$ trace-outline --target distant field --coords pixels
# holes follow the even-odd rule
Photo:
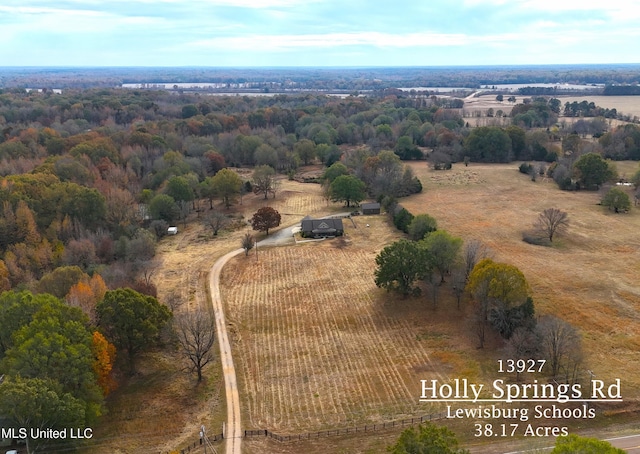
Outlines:
[[[497,260],[513,264],[520,268],[531,285],[538,313],[553,313],[579,327],[583,335],[587,367],[604,379],[622,378],[626,397],[637,396],[640,389],[640,290],[638,278],[640,271],[640,209],[634,207],[629,214],[613,214],[597,204],[600,196],[592,192],[563,192],[551,181],[531,182],[527,176],[518,173],[518,163],[499,165],[455,165],[453,171],[432,171],[423,163],[413,163],[412,167],[423,183],[425,191],[401,202],[413,214],[428,213],[436,218],[439,226],[465,239],[476,238],[490,246]],[[528,245],[521,240],[522,232],[531,227],[540,211],[554,206],[568,212],[571,224],[568,235],[558,241],[557,247],[551,248]],[[637,163],[618,163],[619,172],[630,174],[639,167]]]
[[[505,95],[505,99],[502,103],[495,100],[495,95],[486,95],[473,98],[469,98],[465,99],[465,104],[462,110],[467,121],[474,126],[497,125],[510,124],[510,119],[486,118],[486,113],[489,108],[493,108],[494,112],[501,110],[508,116],[512,109],[514,104],[507,101],[508,96]],[[593,102],[598,106],[611,109],[615,108],[619,113],[627,115],[640,117],[640,96],[586,96],[557,96],[562,104],[562,110],[566,102],[581,102],[585,100],[588,102]],[[523,98],[530,98],[530,96],[516,96],[516,103],[522,103]],[[479,112],[482,117],[478,118],[473,117]]]
[[[569,97],[559,96],[558,98],[562,103],[563,107],[566,102],[581,102],[585,100],[589,102],[593,102],[598,106],[611,109],[615,108],[620,113],[632,116],[636,116],[640,117],[640,96],[575,96]]]

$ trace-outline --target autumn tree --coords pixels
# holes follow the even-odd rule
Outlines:
[[[252,175],[253,185],[253,192],[256,194],[264,194],[264,199],[266,199],[271,192],[275,198],[275,170],[271,167],[267,165],[261,165],[256,167]]]
[[[485,328],[488,322],[505,338],[509,338],[515,329],[528,321],[533,315],[528,298],[529,294],[529,286],[523,274],[517,267],[503,263],[496,262],[487,258],[477,263],[470,275],[467,285],[467,289],[473,296],[476,303],[476,326],[481,349],[484,345],[485,333]]]
[[[70,290],[76,283],[81,282],[88,281],[89,277],[79,266],[64,266],[57,268],[51,272],[44,275],[37,284],[36,287],[38,293],[49,293],[59,298],[63,298],[68,294]]]
[[[23,242],[29,245],[36,245],[40,240],[40,236],[38,232],[33,212],[31,210],[23,200],[20,200],[16,208],[15,217],[16,235],[15,242]]]
[[[98,325],[107,334],[107,338],[114,344],[119,351],[126,351],[128,360],[130,374],[135,371],[135,360],[139,353],[158,343],[161,330],[171,318],[171,311],[165,306],[159,303],[157,299],[151,296],[141,294],[129,288],[121,288],[115,290],[107,291],[103,299],[97,306]]]
[[[109,342],[100,332],[94,330],[92,340],[92,352],[94,356],[93,366],[93,370],[97,378],[97,382],[101,389],[105,397],[116,388],[116,383],[113,377],[112,371],[116,356],[116,349],[114,345]]]
[[[274,228],[280,225],[281,220],[281,216],[278,211],[271,207],[262,207],[255,213],[254,213],[250,222],[252,226],[253,230],[264,231],[268,236],[269,229]]]
[[[230,169],[224,168],[219,171],[211,180],[212,192],[222,199],[226,208],[229,208],[235,196],[239,195],[242,184],[242,180],[238,174]]]
[[[555,235],[562,233],[567,229],[569,222],[567,213],[557,208],[548,208],[539,214],[538,218],[535,224],[536,229],[543,234],[552,242]]]
[[[80,308],[84,312],[92,323],[96,323],[96,306],[98,302],[102,300],[107,290],[106,284],[100,275],[96,273],[88,280],[82,280],[71,287],[64,300],[71,306]]]
[[[428,261],[425,256],[425,250],[412,241],[406,240],[399,240],[384,248],[375,259],[377,267],[374,274],[376,286],[386,289],[388,291],[396,291],[406,297],[411,294],[416,295],[420,293],[420,288],[413,285],[416,281],[423,278],[430,270]]]
[[[181,354],[190,362],[192,372],[196,372],[198,378],[198,382],[202,381],[202,372],[204,367],[213,360],[214,356],[212,349],[215,339],[215,323],[213,317],[207,312],[200,310],[185,313],[175,318],[174,329]]]

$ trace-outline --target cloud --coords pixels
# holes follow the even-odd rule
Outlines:
[[[196,41],[189,45],[196,47],[215,48],[229,50],[284,50],[306,48],[337,48],[347,46],[370,46],[384,48],[429,47],[438,46],[461,46],[468,42],[467,35],[461,34],[413,33],[400,35],[377,32],[358,32],[354,33],[340,33],[293,35],[252,35],[229,37],[222,37]]]

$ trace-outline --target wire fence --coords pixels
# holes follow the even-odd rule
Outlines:
[[[199,440],[189,444],[189,445],[179,450],[180,454],[186,454],[201,449],[204,443],[203,439],[201,437]],[[223,435],[221,432],[220,434],[210,435],[207,434],[207,439],[211,442],[217,442],[223,440]]]
[[[440,412],[418,417],[409,418],[393,421],[374,424],[369,424],[362,426],[350,427],[288,435],[281,435],[273,432],[267,429],[244,430],[243,438],[262,437],[270,438],[279,442],[291,442],[324,438],[347,435],[370,433],[393,428],[411,426],[428,421],[443,419],[447,416],[444,412]],[[201,449],[204,441],[200,439],[179,450],[180,454],[187,454]],[[218,442],[223,440],[223,433],[213,435],[206,435],[210,442]]]
[[[290,435],[280,435],[266,429],[254,430],[244,430],[244,438],[257,437],[268,437],[280,442],[290,442],[331,437],[336,436],[355,434],[368,433],[398,427],[410,426],[424,422],[433,420],[444,419],[446,414],[443,412],[426,415],[427,416],[409,418],[400,420],[354,427],[341,428],[329,430]]]

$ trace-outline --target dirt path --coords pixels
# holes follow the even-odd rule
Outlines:
[[[243,249],[238,249],[226,254],[215,263],[210,272],[209,282],[212,302],[215,315],[216,329],[218,336],[220,351],[220,357],[223,368],[227,406],[227,421],[224,436],[226,440],[226,454],[241,454],[241,446],[242,438],[240,406],[237,379],[227,332],[222,300],[220,295],[219,284],[220,273],[225,264],[233,257],[243,252]]]

